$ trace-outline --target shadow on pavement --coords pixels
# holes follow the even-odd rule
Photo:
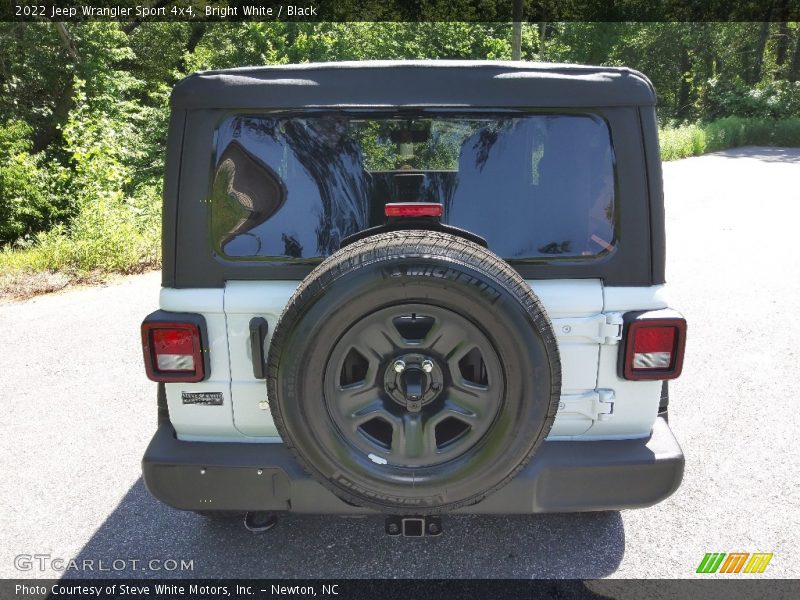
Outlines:
[[[746,146],[714,153],[714,155],[726,158],[748,158],[757,159],[766,162],[777,162],[800,163],[800,148],[767,147],[757,146]]]
[[[385,536],[383,517],[344,518],[335,516],[282,515],[276,528],[257,536],[245,530],[240,519],[212,519],[166,507],[150,496],[140,478],[79,553],[75,559],[101,561],[108,567],[115,560],[125,560],[125,570],[66,573],[65,577],[338,578],[523,578],[553,577],[586,579],[603,577],[615,572],[622,559],[626,542],[620,512],[518,516],[448,516],[443,519],[444,534],[437,538],[408,539]],[[166,570],[167,560],[194,561],[192,570]],[[130,568],[132,559],[137,561],[135,570]],[[154,559],[161,562],[148,565]]]

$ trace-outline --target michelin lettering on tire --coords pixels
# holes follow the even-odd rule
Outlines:
[[[427,266],[423,265],[415,266],[404,266],[396,265],[384,270],[384,274],[386,278],[423,276],[433,277],[445,280],[454,281],[466,281],[468,284],[477,286],[489,301],[492,303],[496,302],[501,296],[500,292],[495,289],[488,284],[470,276],[461,271],[455,269],[442,266]]]

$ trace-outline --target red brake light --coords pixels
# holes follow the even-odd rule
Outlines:
[[[668,368],[672,362],[676,335],[676,328],[672,326],[645,327],[638,328],[634,340],[634,348],[633,365],[635,369],[641,369]]]
[[[183,372],[194,371],[194,365],[193,336],[191,331],[184,329],[154,329],[152,333],[153,351],[157,361],[157,368],[162,371],[179,371]]]
[[[425,203],[414,202],[410,203],[389,203],[385,205],[385,215],[388,217],[441,217],[443,213],[443,206],[439,203]]]
[[[198,325],[191,323],[161,322],[156,321],[152,322],[145,321],[142,325],[142,339],[146,371],[151,380],[161,382],[197,382],[202,380],[205,374],[200,331]]]
[[[673,379],[681,374],[685,344],[686,322],[682,317],[652,318],[657,312],[643,314],[629,323],[626,340],[623,370],[624,378],[632,380]],[[671,311],[657,311],[675,313]]]

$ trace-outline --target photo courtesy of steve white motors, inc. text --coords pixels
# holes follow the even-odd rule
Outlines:
[[[317,589],[322,596],[339,594],[339,585],[331,583],[318,586],[272,584],[263,587],[237,584],[229,585],[194,583],[189,584],[155,583],[119,584],[115,583],[103,584],[87,584],[59,582],[49,585],[33,584],[16,584],[15,589],[15,596],[42,596],[48,594],[55,596],[90,597],[160,596],[171,597],[183,596],[216,598],[220,597],[253,595],[258,593],[276,595],[294,595],[304,597],[317,596]]]
[[[80,6],[52,6],[41,5],[34,3],[16,3],[14,9],[14,17],[38,17],[67,20],[79,18],[98,19],[137,19],[181,17],[186,18],[229,18],[252,17],[275,19],[318,16],[317,6],[312,4],[297,5],[291,4],[272,6],[243,5],[239,6],[210,6],[206,5],[184,6],[151,6],[147,5],[125,6],[106,4],[99,6],[84,5]]]

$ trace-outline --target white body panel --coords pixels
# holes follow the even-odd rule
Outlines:
[[[617,376],[618,334],[621,329],[621,313],[628,311],[667,308],[664,286],[615,288],[604,287],[599,279],[529,281],[551,318],[558,341],[562,366],[562,396],[558,414],[548,439],[594,440],[645,437],[649,435],[657,413],[661,388],[661,381],[625,381]],[[253,377],[249,332],[249,322],[254,317],[266,318],[271,335],[286,304],[299,282],[274,281],[262,282],[229,281],[224,289],[162,289],[160,303],[163,310],[200,313],[205,316],[208,328],[211,365],[210,379],[196,384],[166,384],[170,417],[180,439],[195,441],[279,442],[276,429],[266,404],[266,383]],[[182,391],[214,391],[224,393],[223,406],[182,405]]]
[[[223,303],[224,295],[222,289],[179,289],[161,288],[159,305],[162,310],[180,312],[200,313],[205,317],[209,339],[210,377],[205,381],[194,383],[165,383],[170,418],[180,439],[194,441],[210,439],[218,441],[232,441],[241,437],[233,425],[232,414],[230,367],[227,328]],[[224,402],[219,406],[183,405],[181,394],[185,392],[222,392]]]
[[[270,437],[279,442],[278,434],[269,411],[261,408],[259,404],[267,399],[265,380],[254,379],[249,333],[249,322],[254,317],[264,317],[269,324],[267,346],[283,309],[300,282],[275,281],[268,284],[257,282],[229,282],[225,289],[225,308],[230,339],[241,342],[231,346],[231,365],[234,426],[242,435],[257,437]]]

